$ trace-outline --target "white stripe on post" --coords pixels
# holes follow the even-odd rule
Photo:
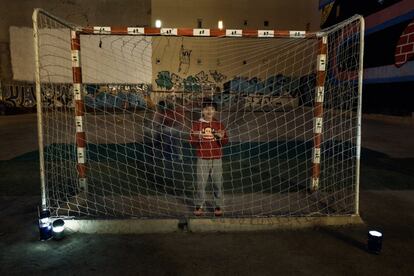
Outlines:
[[[312,184],[312,189],[315,190],[319,187],[319,177],[315,178],[317,177],[312,177],[312,181],[311,186]]]
[[[193,29],[193,35],[196,36],[210,36],[210,29]]]
[[[87,192],[87,179],[85,178],[80,178],[78,179],[79,183],[79,187],[86,192]]]
[[[96,34],[110,34],[111,32],[111,27],[103,26],[94,26],[93,29],[93,33]]]
[[[305,38],[306,34],[306,31],[289,31],[289,37],[292,38]]]
[[[317,86],[316,89],[315,101],[318,103],[322,103],[324,100],[324,86]]]
[[[321,149],[319,148],[313,148],[313,163],[318,164],[320,163],[321,153]]]
[[[77,133],[84,132],[83,123],[83,116],[75,116],[76,131]]]
[[[274,37],[274,30],[258,30],[258,37]]]
[[[78,50],[71,50],[72,67],[80,67],[80,55]]]
[[[317,70],[320,71],[325,71],[326,69],[326,54],[321,54],[317,56],[317,61],[318,65]]]
[[[226,29],[226,36],[229,37],[242,37],[243,31],[240,29]]]
[[[81,84],[79,83],[74,83],[73,86],[74,92],[74,96],[75,100],[81,100]]]
[[[161,35],[170,36],[168,35],[172,36],[176,36],[178,33],[177,29],[175,28],[161,28],[160,33]]]
[[[86,162],[86,152],[85,148],[77,147],[77,159],[79,164],[85,164]]]
[[[319,117],[315,117],[314,120],[314,133],[322,133],[323,118]]]
[[[145,29],[141,27],[128,27],[127,29],[127,33],[131,35],[144,35],[145,33]]]

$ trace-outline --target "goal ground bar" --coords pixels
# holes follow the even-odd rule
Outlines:
[[[266,231],[282,229],[299,229],[328,226],[359,225],[364,224],[363,220],[358,215],[348,215],[350,216],[308,217],[274,217],[252,218],[190,218],[184,222],[189,232],[230,232],[253,231]],[[183,231],[183,221],[176,219],[124,219],[102,220],[70,219],[64,221],[68,231],[91,234],[97,233],[100,234],[133,234],[156,233],[166,233]]]

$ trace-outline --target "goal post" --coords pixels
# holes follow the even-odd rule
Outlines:
[[[358,215],[360,158],[362,72],[364,27],[362,16],[355,16],[337,25],[318,32],[267,30],[162,28],[94,26],[82,27],[62,20],[38,8],[33,14],[36,88],[42,203],[42,207],[57,217],[90,218],[108,218],[193,219],[196,206],[204,207],[203,218],[213,218],[217,207],[222,208],[224,219],[301,218],[318,217],[331,219],[335,217],[347,218]],[[196,124],[202,125],[200,143],[215,145],[200,156],[201,145],[193,142]],[[211,102],[216,124],[206,120],[204,108],[207,102]],[[210,164],[207,170],[199,164]],[[228,141],[218,135],[220,131]]]

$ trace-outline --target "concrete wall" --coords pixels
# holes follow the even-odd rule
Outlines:
[[[10,49],[9,45],[10,41],[9,30],[10,26],[25,27],[32,27],[32,15],[34,8],[42,8],[68,21],[81,25],[116,25],[145,26],[150,24],[151,0],[125,0],[121,1],[113,0],[49,0],[14,0],[16,1],[1,0],[2,12],[0,18],[0,79],[5,80],[10,80],[13,76],[11,66],[10,53]],[[31,47],[28,43],[21,46],[24,47]]]
[[[279,75],[299,78],[310,74],[314,71],[317,47],[316,40],[293,39],[257,39],[235,38],[185,38],[157,37],[153,40],[153,90],[169,90],[172,84],[176,91],[189,90],[186,84],[194,82],[207,86],[203,90],[218,87],[222,90],[225,82],[241,77],[250,80],[254,78],[260,81]],[[162,86],[163,80],[168,79],[167,84]]]
[[[152,37],[102,36],[87,36],[83,35],[81,38],[81,55],[83,83],[151,83],[152,71],[151,53],[152,49]],[[38,36],[39,37],[40,75],[41,81],[47,83],[72,83],[72,65],[70,53],[70,29],[60,29],[40,28]],[[11,60],[12,60],[13,78],[16,81],[24,81],[33,82],[35,66],[33,46],[33,32],[32,28],[11,26],[10,30]]]
[[[31,16],[34,8],[40,7],[70,22],[81,25],[113,25],[144,26],[153,25],[155,20],[159,18],[163,21],[163,26],[186,27],[197,27],[197,20],[201,18],[203,27],[208,28],[217,27],[217,20],[224,20],[224,28],[241,28],[268,29],[272,28],[298,30],[318,30],[320,19],[318,8],[318,0],[304,0],[276,1],[258,0],[254,1],[244,0],[181,0],[177,1],[163,0],[126,0],[122,1],[110,0],[92,0],[88,1],[74,0],[57,0],[53,1],[41,0],[17,0],[15,1],[7,1],[7,10],[0,18],[0,80],[13,80],[13,73],[10,46],[10,26],[23,27],[28,27],[32,26]],[[31,43],[20,43],[12,49],[18,56],[16,62],[23,62],[19,52],[32,52]],[[15,37],[17,42],[24,40],[24,38]],[[200,60],[193,55],[193,62]],[[16,47],[26,47],[26,50],[17,49]],[[269,25],[264,27],[264,21],[268,21]],[[205,68],[209,70],[214,70],[217,68]]]
[[[193,78],[200,82],[211,82],[215,85],[221,86],[223,82],[231,79],[236,76],[242,76],[250,79],[256,77],[263,79],[279,74],[302,76],[310,73],[310,69],[314,64],[306,64],[298,60],[303,56],[314,56],[312,45],[304,45],[296,47],[286,47],[287,42],[281,40],[269,42],[260,41],[211,39],[201,42],[194,39],[184,38],[179,41],[169,38],[157,38],[157,47],[153,51],[153,89],[158,90],[162,89],[155,81],[161,77],[159,72],[168,72],[172,82],[178,83],[187,78]],[[225,28],[256,29],[307,30],[314,31],[319,29],[320,15],[318,8],[318,0],[292,0],[288,1],[250,0],[179,0],[175,1],[165,0],[152,0],[152,16],[151,25],[154,26],[156,19],[161,19],[163,27],[182,27],[197,28],[199,19],[202,23],[202,28],[217,28],[218,20],[222,20]],[[180,50],[181,46],[187,51],[188,59],[183,57]],[[188,63],[180,66],[180,61],[187,59]],[[268,27],[263,23],[268,20]],[[292,54],[294,50],[296,55]]]
[[[278,28],[276,29],[318,30],[320,21],[320,13],[318,9],[319,0],[284,0],[282,1],[272,0],[189,0],[152,0],[152,26],[156,19],[161,19],[164,27],[187,27],[192,28],[197,27],[197,19],[202,19],[204,28],[217,28],[217,24],[218,20],[224,20],[224,28],[240,28],[267,29]],[[265,19],[269,22],[269,26],[265,28],[264,23]],[[247,25],[243,25],[245,20],[247,20]]]

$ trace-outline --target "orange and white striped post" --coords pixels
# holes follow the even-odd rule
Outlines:
[[[324,36],[319,39],[318,48],[317,63],[316,84],[315,91],[314,110],[313,133],[313,141],[312,164],[311,191],[316,191],[319,187],[321,167],[321,145],[322,141],[323,119],[323,110],[325,86],[326,73],[327,61],[327,36]]]
[[[86,174],[87,170],[86,165],[86,138],[84,126],[84,122],[85,106],[82,93],[82,75],[80,55],[80,35],[77,31],[71,30],[71,52],[72,68],[73,84],[73,88],[75,107],[76,140],[77,164],[77,171],[78,175],[79,187],[86,192],[87,190],[87,181]]]

